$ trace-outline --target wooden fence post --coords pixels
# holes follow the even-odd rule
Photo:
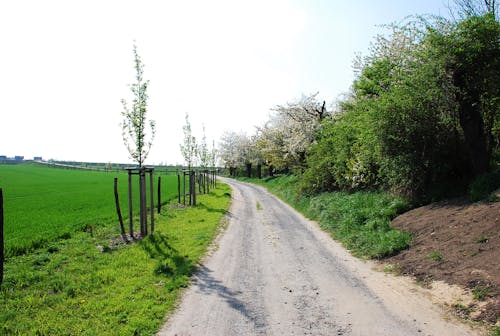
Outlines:
[[[129,228],[131,239],[134,239],[133,228],[133,205],[132,186],[132,171],[128,169],[128,195],[129,201],[128,199],[129,207]]]
[[[192,173],[193,186],[192,195],[192,205],[195,206],[196,206],[196,173],[194,170]]]
[[[189,173],[188,177],[189,183],[189,205],[192,205],[192,194],[193,182],[192,173],[190,170]]]
[[[159,215],[161,211],[161,178],[162,177],[158,176],[158,185],[157,196],[158,204],[157,211]]]
[[[3,191],[1,187],[0,189],[0,288],[4,280],[3,279],[4,258],[4,219],[3,198]]]
[[[150,173],[150,207],[151,225],[151,235],[154,231],[154,199],[153,194],[154,196],[153,185],[153,169],[152,167],[149,173]]]
[[[140,168],[139,173],[139,197],[140,225],[140,231],[141,237],[145,237],[144,228],[144,212],[143,205],[144,207],[144,202],[143,195],[144,197],[143,190],[143,186],[144,184],[143,179],[142,168]]]
[[[183,204],[186,205],[186,172],[183,172]]]
[[[209,195],[210,191],[210,186],[211,188],[210,184],[211,182],[210,177],[209,173],[210,174],[208,170],[205,173],[205,180],[207,192]]]
[[[178,202],[180,205],[181,201],[181,197],[180,190],[181,189],[180,184],[180,175],[181,174],[177,173],[177,177],[178,185],[177,183],[178,198]]]
[[[198,180],[198,184],[199,194],[203,193],[202,192],[202,173],[199,173],[198,175],[197,182]]]
[[[140,208],[141,236],[143,237],[147,236],[147,215],[146,192],[146,185],[145,168],[141,166],[139,176],[140,203]]]
[[[120,207],[118,191],[118,179],[116,176],[114,179],[114,192],[116,208],[117,213],[120,225],[121,233],[124,240],[127,241],[126,238],[126,234],[125,230],[122,216]]]

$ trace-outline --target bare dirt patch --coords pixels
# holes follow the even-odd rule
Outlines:
[[[494,324],[500,316],[500,202],[486,203],[470,203],[463,199],[448,200],[432,204],[412,210],[396,218],[393,222],[394,226],[412,234],[413,238],[410,248],[386,260],[403,274],[414,276],[421,284],[431,286],[433,281],[443,281],[451,285],[459,285],[466,289],[475,299],[471,302],[457,302],[452,304],[458,316],[479,320]]]

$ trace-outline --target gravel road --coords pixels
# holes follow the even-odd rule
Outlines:
[[[418,287],[398,278],[373,270],[373,263],[354,258],[317,226],[260,187],[227,179],[223,180],[232,186],[232,203],[229,215],[229,224],[223,235],[218,239],[216,250],[207,257],[194,277],[191,286],[184,295],[180,306],[158,335],[214,335],[402,335],[476,335],[469,327],[442,318],[443,311],[424,296]]]

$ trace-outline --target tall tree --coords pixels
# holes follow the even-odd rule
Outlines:
[[[134,57],[134,67],[136,71],[136,82],[128,86],[132,92],[134,97],[131,109],[130,110],[125,99],[121,100],[124,110],[121,112],[123,119],[121,124],[123,141],[132,159],[138,163],[139,167],[142,167],[150,151],[155,134],[155,121],[149,120],[150,136],[146,133],[147,123],[147,104],[148,98],[147,89],[149,85],[149,80],[144,80],[143,76],[144,72],[144,66],[137,51],[137,47],[134,43],[133,49]]]
[[[474,175],[478,175],[487,172],[490,168],[492,153],[495,142],[493,131],[494,125],[499,123],[500,95],[500,85],[498,80],[500,76],[500,23],[495,19],[494,12],[490,11],[484,15],[478,16],[474,14],[457,23],[449,30],[432,32],[429,39],[439,55],[444,61],[444,66],[455,88],[455,99],[457,103],[459,118]]]

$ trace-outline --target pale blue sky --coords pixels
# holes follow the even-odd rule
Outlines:
[[[121,138],[120,120],[121,98],[132,100],[127,87],[134,79],[132,46],[135,39],[145,66],[145,78],[150,80],[150,103],[148,116],[157,122],[157,135],[147,163],[183,163],[179,150],[185,113],[189,113],[194,132],[200,138],[202,122],[206,127],[208,140],[218,139],[224,129],[253,133],[253,126],[264,123],[273,106],[319,91],[321,98],[331,102],[348,90],[353,79],[352,62],[356,53],[365,54],[374,36],[385,31],[377,25],[400,21],[411,14],[429,14],[448,15],[447,0],[375,0],[328,1],[324,0],[184,1],[53,1],[0,1],[0,94],[2,129],[0,133],[0,155],[51,158],[64,160],[130,162]]]

